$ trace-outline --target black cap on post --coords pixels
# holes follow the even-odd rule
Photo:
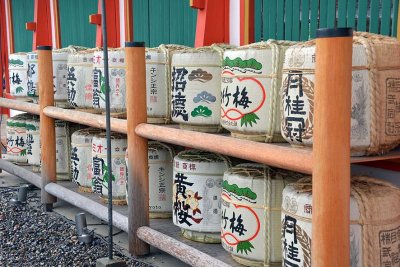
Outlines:
[[[145,47],[145,42],[125,42],[125,47]]]
[[[37,50],[52,50],[52,46],[37,46]]]
[[[353,35],[353,29],[351,28],[322,28],[316,30],[316,37],[318,38],[322,38],[341,37],[352,37]]]

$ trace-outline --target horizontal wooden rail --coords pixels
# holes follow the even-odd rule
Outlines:
[[[138,229],[137,234],[139,238],[153,246],[154,246],[167,253],[192,266],[201,267],[227,267],[231,266],[200,251],[195,249],[192,247],[180,242],[173,238],[159,232],[149,227],[143,226]]]
[[[146,138],[198,149],[208,150],[209,151],[261,163],[280,168],[287,169],[304,173],[311,174],[312,166],[312,154],[310,149],[293,148],[286,144],[273,144],[261,143],[214,134],[211,139],[210,134],[198,132],[176,129],[176,128],[147,124],[140,124],[136,129],[136,133],[141,136]]]
[[[0,169],[1,169],[26,181],[34,185],[39,188],[41,188],[42,177],[24,168],[14,164],[13,163],[6,160],[0,159]]]
[[[104,115],[93,114],[81,111],[70,109],[66,109],[55,107],[47,107],[43,109],[45,114],[50,117],[66,121],[73,122],[85,125],[102,129],[106,129],[106,119]],[[111,118],[111,130],[117,132],[127,134],[127,127],[126,120],[121,119]]]
[[[11,100],[13,99],[0,98],[0,106],[3,107],[16,110],[27,112],[33,114],[39,115],[40,113],[40,109],[38,104],[34,104],[32,103],[26,102],[19,100]]]

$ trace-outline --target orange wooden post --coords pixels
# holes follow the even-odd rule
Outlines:
[[[129,165],[128,182],[128,192],[129,212],[128,216],[129,228],[129,252],[137,256],[148,254],[150,250],[149,245],[138,238],[137,233],[138,228],[142,226],[149,226],[149,189],[148,166],[148,154],[147,139],[138,136],[135,131],[137,125],[141,123],[146,123],[147,119],[146,96],[145,50],[144,42],[128,42],[125,44],[126,62],[127,67],[126,84],[127,127],[128,139],[128,161]]]
[[[54,106],[53,76],[52,61],[52,51],[51,46],[37,46],[38,54],[38,70],[39,74],[38,79],[40,111],[40,131],[41,153],[41,174],[42,178],[41,199],[42,204],[44,204],[46,210],[51,210],[54,202],[56,202],[56,198],[45,191],[45,186],[49,183],[56,183],[56,157],[55,134],[55,124],[54,119],[49,117],[44,114],[43,109],[48,106]]]
[[[313,155],[314,160],[313,171],[313,210],[312,223],[313,227],[312,236],[312,266],[345,267],[350,265],[350,242],[349,238],[350,216],[350,132],[352,63],[352,28],[339,28],[337,29],[317,29],[316,50],[316,77],[314,101],[315,105],[315,119]]]
[[[195,47],[198,47],[210,45],[214,43],[229,43],[229,0],[191,0],[189,5],[193,8],[198,9],[197,21],[196,30]]]

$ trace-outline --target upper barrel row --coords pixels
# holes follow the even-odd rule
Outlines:
[[[146,48],[146,79],[147,113],[149,123],[179,123],[181,128],[206,132],[220,132],[225,129],[231,132],[232,136],[256,141],[273,142],[281,142],[286,141],[295,145],[311,146],[313,142],[314,109],[315,75],[315,40],[300,43],[270,40],[239,47],[222,45],[194,48],[175,45],[162,45],[156,48]],[[351,143],[352,155],[368,155],[384,153],[400,144],[400,65],[400,43],[393,38],[367,33],[355,33],[353,39],[351,133]],[[104,59],[101,49],[84,49],[77,47],[70,47],[65,49],[53,51],[53,61],[55,96],[55,101],[65,101],[71,107],[102,111],[105,107]],[[11,94],[15,96],[37,96],[37,56],[35,52],[24,54],[14,54],[10,56],[10,74]],[[109,50],[109,79],[111,99],[111,108],[113,112],[124,112],[126,107],[125,99],[126,85],[125,81],[126,67],[124,48]],[[335,99],[332,99],[331,108],[335,108]]]

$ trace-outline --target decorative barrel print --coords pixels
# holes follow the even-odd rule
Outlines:
[[[70,155],[71,151],[70,146],[71,142],[70,141],[70,127],[69,123],[61,120],[56,120],[55,123],[56,145],[56,166],[57,180],[70,180]]]
[[[126,95],[126,73],[125,54],[124,49],[109,49],[108,53],[110,98],[110,107],[112,112],[124,112],[126,109],[125,101]],[[105,110],[105,95],[106,91],[105,84],[104,61],[103,56],[103,51],[95,51],[93,59],[93,108],[101,110]]]
[[[173,52],[187,47],[176,45],[161,45],[156,48],[146,48],[146,80],[147,114],[147,123],[169,123],[171,116],[170,102],[171,94],[171,59]]]
[[[26,155],[27,153],[27,160],[28,164],[36,166],[40,166],[41,160],[40,136],[40,123],[39,116],[32,116],[32,118],[27,119],[26,122],[27,137],[26,141],[27,149]]]
[[[282,192],[287,183],[294,182],[303,175],[278,169],[273,169],[265,165],[246,163],[231,168],[225,172],[222,187],[222,201],[221,239],[223,247],[232,254],[233,258],[240,263],[249,266],[282,266],[281,247],[280,220],[281,214]]]
[[[28,66],[27,77],[28,81],[27,86],[28,92],[27,90],[27,95],[31,97],[38,97],[39,95],[38,80],[38,55],[36,51],[32,51],[27,53],[28,61]]]
[[[28,57],[26,53],[16,53],[14,54],[10,54],[9,59],[9,68],[10,90],[10,95],[19,98],[26,98],[28,95],[28,86],[33,86],[28,83]]]
[[[374,266],[399,266],[400,260],[398,256],[400,252],[400,189],[394,185],[375,178],[361,177],[352,177],[351,182],[350,217],[350,267]],[[311,266],[312,221],[312,203],[311,178],[305,178],[296,183],[287,186],[283,192],[283,198],[281,224],[283,262],[288,266]]]
[[[224,156],[203,151],[197,150],[188,150],[180,153],[174,158],[173,187],[173,220],[174,224],[180,227],[184,237],[200,242],[209,243],[220,243],[221,221],[221,204],[222,182],[223,174],[230,166],[229,160]]]
[[[174,122],[179,123],[181,128],[206,132],[217,132],[221,130],[220,123],[220,106],[221,96],[220,92],[222,57],[224,49],[216,46],[205,47],[194,49],[189,49],[182,51],[178,51],[172,55],[171,70],[171,108],[172,112],[171,115]]]
[[[92,75],[93,67],[93,52],[98,50],[96,49],[90,49],[70,54],[69,54],[68,58],[67,69],[67,79],[68,101],[69,105],[72,107],[84,109],[92,109],[93,97]]]
[[[396,39],[367,33],[356,33],[353,42],[352,100],[351,119],[351,149],[352,155],[367,155],[384,153],[400,144],[400,109],[396,108],[396,103],[400,102],[400,68],[397,63],[400,58],[400,44]],[[291,144],[298,145],[311,146],[313,142],[315,73],[315,40],[293,46],[286,51],[283,73],[283,80],[281,94],[281,103],[282,117],[281,132],[283,137]],[[332,99],[333,107],[336,100]]]
[[[71,137],[71,156],[70,160],[71,172],[72,179],[79,187],[80,191],[85,192],[92,192],[92,140],[95,135],[101,133],[101,129],[91,128],[86,128],[74,132]]]
[[[112,183],[113,203],[115,200],[115,204],[126,204],[126,171],[125,154],[127,147],[127,140],[126,136],[118,133],[112,133],[111,137],[112,169]],[[93,136],[92,143],[92,188],[93,192],[100,194],[104,200],[108,198],[108,183],[110,176],[108,172],[107,159],[107,149],[106,132]]]
[[[6,127],[7,131],[7,159],[14,162],[21,163],[27,163],[27,154],[26,156],[27,147],[26,140],[27,142],[26,120],[32,116],[32,115],[25,113],[24,114],[20,114],[13,117],[7,119],[7,123]]]
[[[149,214],[150,218],[170,218],[172,215],[172,196],[173,164],[173,160],[175,153],[173,149],[168,145],[154,141],[148,141],[148,156],[149,178]],[[127,165],[127,169],[129,168],[128,161],[128,149],[125,155],[125,160]],[[127,203],[129,204],[127,198]]]
[[[221,126],[231,132],[232,136],[256,141],[271,142],[279,142],[283,141],[280,131],[280,110],[279,93],[282,81],[282,73],[281,73],[285,51],[292,42],[278,41],[269,40],[268,42],[261,42],[225,51],[222,71],[221,84]]]

